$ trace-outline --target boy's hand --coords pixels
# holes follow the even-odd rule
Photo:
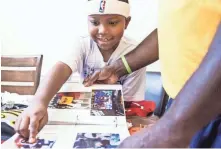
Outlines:
[[[85,79],[83,83],[86,86],[90,86],[94,84],[95,82],[100,83],[110,84],[114,84],[118,81],[119,77],[117,74],[116,70],[114,66],[107,66],[103,67],[100,71],[93,72],[95,73]]]
[[[36,136],[38,133],[44,126],[47,123],[48,119],[47,106],[44,105],[38,102],[36,103],[31,105],[26,109],[23,112],[18,118],[16,121],[14,128],[17,133],[21,135],[21,136],[25,138],[29,138],[28,142],[30,143],[34,143],[36,140]]]

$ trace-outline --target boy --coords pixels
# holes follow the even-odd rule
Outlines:
[[[118,59],[135,48],[137,44],[133,41],[123,35],[130,21],[129,11],[130,12],[129,4],[127,0],[91,0],[87,2],[88,4],[87,10],[88,16],[88,29],[90,36],[81,37],[74,45],[74,47],[70,53],[66,52],[67,54],[53,67],[44,81],[40,85],[35,95],[32,103],[19,117],[15,125],[15,130],[22,136],[29,139],[30,144],[31,143],[35,142],[37,134],[46,123],[48,119],[47,110],[48,105],[53,96],[57,93],[60,88],[70,76],[74,72],[79,72],[83,79],[91,75],[95,71],[100,69],[104,66],[109,64]],[[144,99],[145,81],[145,67],[124,77],[120,78],[119,82],[123,85],[123,94],[126,101],[142,100]]]

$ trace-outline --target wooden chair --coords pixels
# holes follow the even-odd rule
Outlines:
[[[5,92],[6,91],[12,93],[17,93],[23,95],[34,95],[38,87],[40,80],[41,69],[42,65],[43,55],[31,56],[6,56],[2,55],[1,58],[1,92]]]

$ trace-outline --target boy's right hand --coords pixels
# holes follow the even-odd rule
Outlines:
[[[16,132],[22,136],[22,137],[30,139],[27,141],[30,143],[34,143],[36,140],[36,136],[38,133],[44,126],[48,121],[48,119],[47,106],[44,105],[40,103],[36,103],[31,105],[26,109],[25,109],[21,115],[20,115],[16,121],[14,128]]]

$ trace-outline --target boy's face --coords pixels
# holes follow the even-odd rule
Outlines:
[[[126,29],[130,21],[130,18],[126,18],[120,15],[115,15],[110,14],[106,15],[92,15],[88,16],[88,27],[89,33],[92,39],[97,43],[98,47],[102,50],[111,50],[115,49],[118,45],[124,33],[124,29]]]

